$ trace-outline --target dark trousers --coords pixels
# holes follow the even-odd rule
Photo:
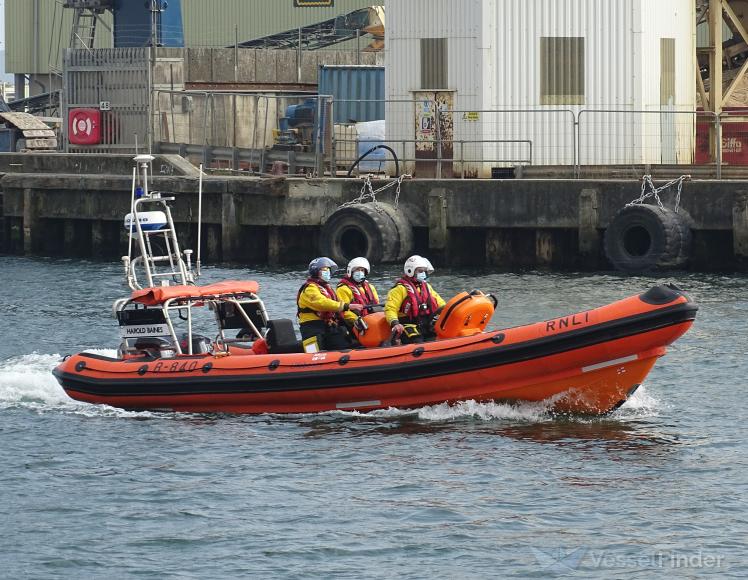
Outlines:
[[[348,332],[345,326],[337,325],[329,325],[325,322],[321,320],[301,323],[300,328],[303,341],[316,336],[320,350],[345,350],[352,348],[352,341]]]

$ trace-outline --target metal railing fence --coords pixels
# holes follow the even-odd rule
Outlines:
[[[633,110],[622,108],[550,109],[546,107],[472,110],[449,106],[437,99],[394,99],[382,101],[336,100],[331,96],[302,93],[280,93],[155,90],[152,123],[155,148],[164,151],[183,152],[205,164],[258,173],[342,174],[369,148],[381,144],[392,148],[400,161],[400,171],[419,177],[480,178],[506,174],[500,170],[520,166],[552,166],[579,178],[587,167],[614,166],[690,165],[698,162],[721,179],[724,150],[730,164],[748,164],[748,118],[731,110],[719,116],[707,111],[673,110]],[[390,154],[385,159],[370,158],[357,171],[395,172]],[[366,103],[383,103],[387,122],[368,123]],[[333,123],[335,105],[363,113],[348,123]],[[296,105],[296,122],[290,123],[286,113],[290,105]]]
[[[701,111],[602,109],[581,109],[577,116],[578,165],[689,165],[694,163],[697,149],[697,123],[708,124],[710,132],[719,133],[719,119],[714,113]],[[712,149],[718,156],[719,146]],[[715,158],[719,169],[719,159]]]
[[[195,158],[196,146],[204,147],[199,161],[209,166],[215,159],[232,162],[232,168],[259,173],[265,172],[267,163],[280,161],[285,155],[269,155],[270,149],[306,154],[299,157],[308,164],[311,152],[314,161],[313,168],[318,173],[322,172],[325,159],[329,158],[332,147],[329,121],[332,109],[332,97],[297,93],[274,94],[250,92],[189,91],[155,90],[153,118],[154,141],[158,149],[172,151],[175,145],[185,145],[190,157]],[[287,109],[291,105],[302,106],[317,119],[322,119],[319,131],[310,125],[291,126],[284,132],[281,128]]]
[[[401,172],[408,172],[408,164],[416,164],[433,165],[434,175],[442,175],[447,166],[451,165],[452,177],[468,178],[472,164],[465,159],[465,145],[480,144],[526,145],[526,157],[507,157],[483,158],[480,163],[502,166],[532,165],[532,141],[525,140],[437,140],[432,143],[443,151],[446,144],[459,151],[459,156],[445,157],[439,155],[433,158],[408,156],[407,150],[413,150],[412,146],[420,142],[413,139],[405,139],[394,141],[373,141],[350,139],[335,139],[331,164],[338,168],[349,168],[354,175],[371,172],[386,173],[394,161],[390,153],[373,156],[368,156],[354,167],[353,163],[368,150],[378,145],[385,145],[395,151]],[[338,155],[338,149],[347,143],[365,146],[356,150],[363,152],[357,156],[348,154]]]

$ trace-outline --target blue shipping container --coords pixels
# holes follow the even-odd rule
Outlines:
[[[334,123],[360,122],[385,119],[384,112],[385,72],[382,66],[363,66],[353,65],[333,66],[323,65],[319,67],[318,84],[318,91],[320,95],[333,95]]]

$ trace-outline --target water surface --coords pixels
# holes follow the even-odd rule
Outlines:
[[[0,518],[3,523],[3,576],[10,578],[234,578],[239,577],[444,578],[569,576],[599,578],[709,575],[742,578],[748,575],[745,540],[748,535],[748,444],[745,440],[748,312],[745,277],[678,273],[665,278],[622,278],[612,275],[438,271],[432,282],[445,298],[464,288],[495,292],[500,301],[493,328],[523,324],[601,305],[673,278],[702,305],[695,326],[660,360],[637,395],[612,416],[603,419],[557,418],[538,405],[459,404],[361,414],[347,412],[286,416],[234,416],[129,412],[70,401],[49,373],[61,355],[89,348],[112,352],[119,339],[110,303],[123,294],[120,264],[0,257]],[[202,282],[248,277],[259,280],[271,317],[292,317],[302,271],[255,270],[214,267],[206,270]],[[392,268],[373,277],[382,292],[398,273]]]

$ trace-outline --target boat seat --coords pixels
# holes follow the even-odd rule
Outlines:
[[[297,338],[292,321],[288,319],[274,319],[267,322],[268,330],[265,339],[266,339],[269,353],[299,353],[304,352],[303,345]]]

